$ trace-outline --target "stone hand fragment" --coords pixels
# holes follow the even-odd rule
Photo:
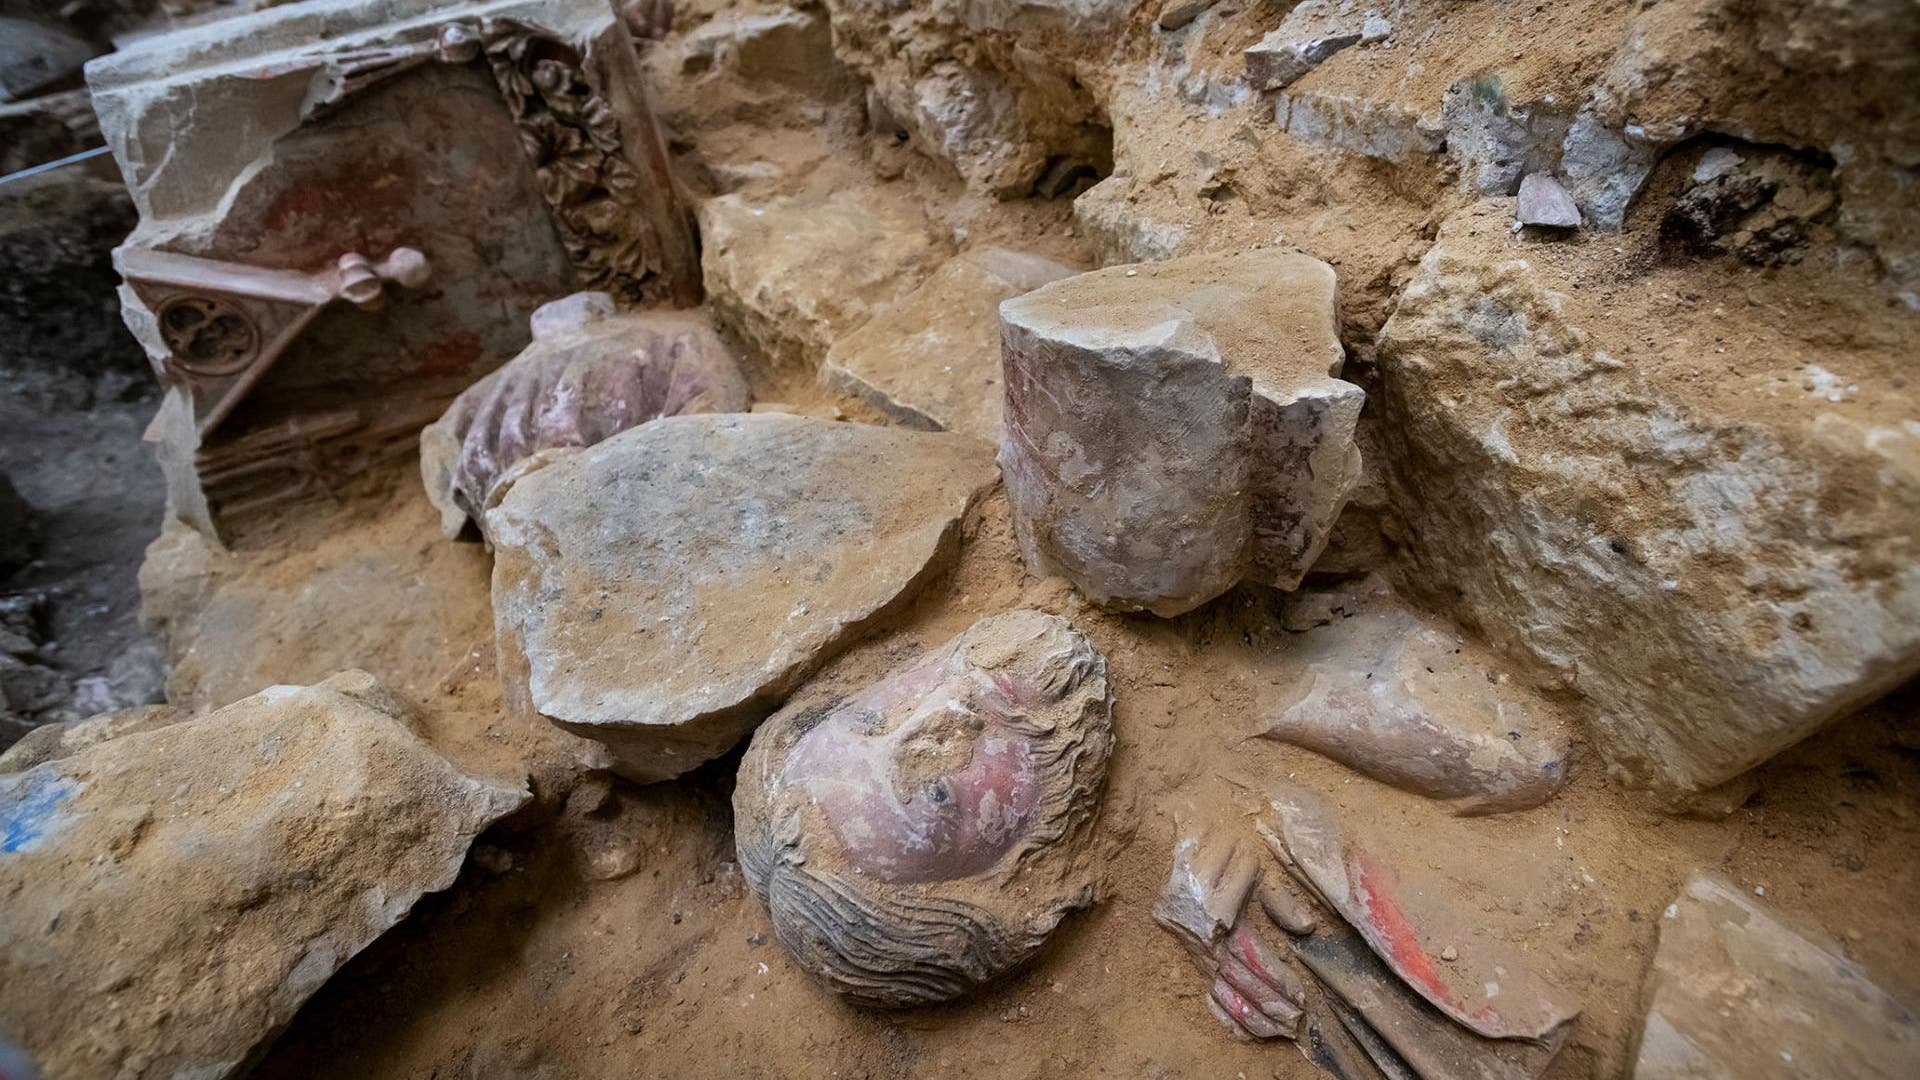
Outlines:
[[[1635,1080],[1707,1080],[1732,1076],[1745,1080],[1785,1080],[1796,1077],[1846,1077],[1861,1080],[1901,1080],[1920,1074],[1920,1018],[1874,983],[1833,944],[1796,930],[1753,896],[1714,876],[1694,876],[1665,912],[1649,981],[1648,1010],[1632,1075]]]
[[[1009,969],[1039,949],[1065,914],[1094,901],[1094,884],[1087,846],[1112,742],[1105,661],[1066,621],[1029,610],[983,618],[961,636],[855,695],[821,707],[789,706],[761,727],[743,760],[733,802],[741,871],[771,913],[776,934],[805,971],[855,1002],[874,1007],[906,1007],[951,999]]]
[[[238,1073],[335,971],[405,915],[422,895],[451,885],[476,834],[524,803],[527,792],[466,775],[421,739],[370,675],[350,671],[312,687],[275,686],[200,719],[109,737],[0,780],[0,1025],[51,1076],[222,1077]]]
[[[1548,800],[1565,785],[1571,748],[1561,718],[1548,702],[1508,678],[1490,653],[1447,627],[1400,605],[1383,586],[1369,585],[1338,594],[1340,609],[1328,624],[1292,636],[1277,661],[1288,669],[1284,690],[1267,704],[1267,737],[1313,750],[1385,783],[1432,798],[1452,800],[1457,813],[1478,814],[1531,808]]]
[[[1283,785],[1273,791],[1270,804],[1278,822],[1258,824],[1259,834],[1298,882],[1351,925],[1401,980],[1451,1019],[1490,1039],[1525,1039],[1548,1045],[1561,1038],[1579,1012],[1555,989],[1497,946],[1480,945],[1444,963],[1435,942],[1437,929],[1457,934],[1456,915],[1444,902],[1444,890],[1403,887],[1395,866],[1358,844],[1348,845],[1332,807],[1318,795]]]
[[[959,520],[974,498],[995,481],[989,447],[959,436],[767,414],[676,416],[630,429],[519,478],[488,517],[494,552],[493,605],[503,664],[523,662],[532,706],[561,727],[607,744],[623,774],[642,783],[671,778],[717,756],[740,741],[816,668],[948,565],[957,553]]]
[[[1360,469],[1353,436],[1364,392],[1335,378],[1344,359],[1334,326],[1334,276],[1329,266],[1309,257],[1270,249],[1100,270],[1058,281],[1001,305],[1007,413],[1001,451],[1018,539],[1029,570],[1064,575],[1098,604],[1171,616],[1192,610],[1244,578],[1285,588],[1295,587],[1319,553]]]
[[[699,314],[665,311],[616,315],[611,297],[603,293],[581,293],[546,305],[532,314],[533,343],[512,360],[463,392],[441,418],[421,434],[421,468],[429,499],[442,514],[443,530],[456,536],[470,519],[485,532],[485,515],[526,461],[542,451],[591,446],[621,431],[665,416],[745,411],[750,393],[729,349]]]
[[[1234,1033],[1259,1039],[1296,1038],[1301,1020],[1302,991],[1298,977],[1241,918],[1258,892],[1260,908],[1277,914],[1275,921],[1311,929],[1311,923],[1290,904],[1286,893],[1261,881],[1269,859],[1249,832],[1190,810],[1176,819],[1177,838],[1170,877],[1154,909],[1154,920],[1173,934],[1209,983],[1207,1003],[1210,1011]]]

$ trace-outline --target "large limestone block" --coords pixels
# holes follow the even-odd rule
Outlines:
[[[1650,981],[1649,1004],[1632,1080],[1788,1080],[1801,1077],[1847,1077],[1856,1080],[1900,1080],[1920,1074],[1920,1018],[1874,983],[1832,943],[1797,931],[1752,896],[1716,877],[1698,874],[1664,914]]]
[[[912,294],[838,343],[829,354],[821,376],[828,385],[864,399],[903,425],[932,430],[949,430],[995,443],[999,442],[1003,409],[998,304],[1076,272],[1073,268],[1038,255],[997,248],[974,250],[949,260]]]
[[[1360,468],[1352,436],[1365,393],[1336,378],[1344,358],[1334,327],[1334,271],[1313,258],[1269,249],[1104,269],[1051,284],[1001,306],[1007,399],[1001,455],[1022,553],[1032,571],[1064,575],[1100,605],[1172,616],[1193,609],[1246,578],[1287,588],[1296,586],[1322,548]]]
[[[816,371],[834,343],[923,281],[947,254],[918,210],[906,201],[874,193],[842,190],[824,197],[778,197],[759,199],[736,193],[708,200],[699,207],[703,280],[717,319],[774,369]]]
[[[674,417],[635,428],[530,474],[514,485],[488,519],[496,554],[493,603],[502,655],[523,655],[533,707],[564,728],[607,744],[625,775],[643,782],[672,778],[724,752],[746,735],[818,666],[947,566],[958,551],[958,523],[971,501],[996,478],[989,446],[963,437],[769,414]]]
[[[311,688],[276,686],[197,720],[111,738],[0,779],[0,1025],[53,1077],[223,1077],[239,1071],[337,969],[405,915],[422,894],[452,885],[475,834],[525,802],[526,792],[465,775],[419,738],[371,676],[350,671]]]
[[[1408,580],[1477,625],[1489,639],[1583,699],[1588,729],[1616,775],[1671,794],[1699,791],[1729,779],[1920,671],[1920,436],[1903,376],[1915,329],[1859,292],[1834,291],[1813,267],[1758,280],[1699,265],[1591,294],[1594,271],[1573,254],[1549,260],[1528,249],[1495,206],[1450,220],[1381,334],[1379,356],[1396,504],[1408,527],[1415,566]]]

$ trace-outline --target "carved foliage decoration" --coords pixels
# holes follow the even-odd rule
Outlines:
[[[626,156],[619,121],[607,99],[593,86],[583,68],[583,57],[575,48],[514,20],[491,20],[483,26],[485,54],[504,99],[521,132],[523,146],[535,171],[565,245],[586,289],[607,291],[631,303],[655,298],[665,290],[662,245],[647,213],[647,182]]]

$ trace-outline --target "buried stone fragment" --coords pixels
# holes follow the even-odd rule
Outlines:
[[[1580,210],[1573,198],[1553,175],[1542,173],[1532,173],[1521,179],[1516,206],[1516,215],[1519,225],[1555,228],[1578,228],[1582,222]]]
[[[1102,606],[1174,616],[1214,599],[1243,578],[1288,589],[1296,587],[1322,549],[1359,473],[1360,457],[1352,439],[1365,392],[1336,378],[1344,357],[1334,326],[1334,271],[1313,258],[1269,249],[1099,270],[1058,281],[1000,305],[1007,405],[1001,451],[1017,538],[1030,571],[1063,576]]]
[[[1438,890],[1403,888],[1394,865],[1358,844],[1347,844],[1332,808],[1324,799],[1304,790],[1282,786],[1273,790],[1269,805],[1278,818],[1277,828],[1263,821],[1257,826],[1260,836],[1298,882],[1349,923],[1401,980],[1457,1023],[1490,1039],[1523,1039],[1551,1045],[1561,1038],[1579,1012],[1556,989],[1497,947],[1483,946],[1443,962],[1442,950],[1431,943],[1439,930],[1460,931]]]
[[[19,1042],[48,1077],[223,1077],[239,1073],[339,968],[402,919],[424,894],[452,886],[476,835],[527,801],[527,791],[467,774],[422,739],[394,700],[365,672],[344,672],[312,687],[274,686],[198,719],[169,723],[153,715],[43,747],[37,765],[0,775],[0,1031]]]
[[[1793,1077],[1845,1077],[1860,1080],[1899,1080],[1920,1075],[1920,1017],[1873,982],[1831,942],[1812,930],[1804,934],[1751,894],[1711,875],[1697,873],[1665,911],[1648,985],[1645,1025],[1632,1074],[1633,1080],[1697,1080],[1726,1077],[1742,1080],[1786,1080]]]
[[[585,291],[545,305],[531,315],[533,342],[510,362],[466,389],[439,420],[422,431],[420,461],[429,500],[440,510],[446,535],[457,536],[470,518],[485,533],[485,514],[518,476],[548,460],[542,451],[590,446],[624,430],[665,416],[745,411],[750,397],[733,355],[700,313],[657,311],[618,315],[609,294]]]
[[[1452,631],[1400,605],[1386,588],[1372,582],[1334,595],[1338,610],[1327,623],[1291,637],[1275,661],[1280,689],[1264,703],[1267,737],[1315,751],[1385,783],[1435,799],[1451,800],[1457,814],[1479,814],[1524,809],[1543,804],[1565,785],[1570,744],[1553,706],[1500,673],[1490,653]]]
[[[564,729],[607,744],[618,773],[644,784],[677,776],[733,747],[825,661],[946,567],[958,553],[959,519],[996,475],[989,447],[965,437],[772,414],[685,415],[643,424],[521,477],[487,516],[495,554],[492,598],[502,669],[524,683],[532,707]]]
[[[737,845],[743,875],[768,907],[777,935],[805,971],[858,1004],[905,1008],[953,998],[1015,966],[1038,949],[1065,915],[1095,899],[1089,837],[1112,743],[1105,660],[1063,619],[1027,610],[984,618],[957,639],[851,697],[821,707],[789,706],[759,729],[742,763],[734,798]]]

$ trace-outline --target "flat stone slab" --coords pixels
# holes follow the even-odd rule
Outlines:
[[[224,1077],[238,1072],[334,972],[407,913],[422,894],[451,886],[477,833],[526,802],[527,792],[465,775],[419,737],[370,675],[349,671],[312,687],[276,686],[199,719],[120,735],[0,778],[0,1026],[52,1077]]]
[[[421,432],[419,461],[428,499],[441,514],[443,532],[457,537],[470,519],[484,534],[486,510],[523,470],[538,467],[542,452],[590,446],[620,431],[669,415],[745,411],[751,402],[748,388],[728,347],[713,330],[703,312],[656,310],[617,314],[610,295],[585,291],[540,307],[530,319],[534,341],[514,359],[462,392],[441,418]]]
[[[958,550],[958,525],[968,505],[997,478],[990,446],[964,437],[764,413],[674,417],[633,428],[518,480],[488,518],[496,553],[493,594],[500,651],[524,656],[532,705],[557,725],[609,745],[623,774],[645,783],[674,777],[724,752],[753,730],[797,685],[879,616],[947,567]]]
[[[1360,455],[1352,439],[1365,392],[1336,378],[1344,356],[1335,328],[1335,278],[1330,266],[1308,256],[1274,249],[1107,268],[1058,281],[1001,305],[1007,407],[1001,456],[1023,557],[1035,574],[1060,574],[1102,606],[1173,616],[1195,608],[1244,578],[1293,589],[1312,565],[1360,472]]]
[[[822,380],[829,386],[863,399],[903,425],[925,429],[954,431],[995,443],[1000,441],[1004,394],[998,312],[1000,303],[1075,273],[1075,269],[1041,256],[994,247],[964,253],[946,262],[921,287],[835,345],[822,368]]]
[[[1784,1080],[1803,1077],[1847,1077],[1859,1080],[1901,1080],[1920,1074],[1920,1019],[1876,985],[1833,945],[1795,931],[1752,895],[1708,874],[1691,879],[1661,920],[1660,940],[1650,977],[1651,997],[1633,1076],[1634,1080]]]

